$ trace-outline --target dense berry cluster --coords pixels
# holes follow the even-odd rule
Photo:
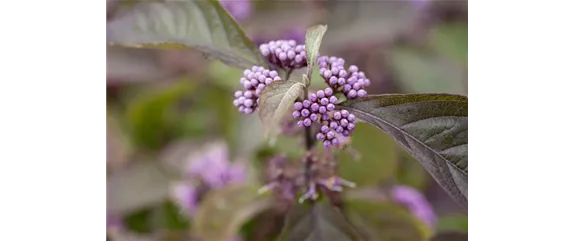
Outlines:
[[[346,97],[348,99],[354,99],[358,97],[363,97],[368,94],[364,88],[370,86],[370,80],[366,78],[364,72],[360,71],[357,66],[351,65],[346,71],[344,66],[345,62],[342,58],[324,56],[318,57],[319,72],[329,86],[335,90],[342,92]]]
[[[294,40],[278,40],[276,41],[271,41],[268,43],[260,45],[260,51],[262,55],[266,57],[270,63],[284,69],[292,69],[301,68],[307,66],[306,50],[305,45],[297,45],[297,42]]]
[[[258,104],[260,95],[264,87],[269,84],[275,81],[280,81],[281,79],[276,71],[271,71],[259,66],[255,66],[250,69],[246,69],[243,74],[243,77],[240,78],[240,82],[243,86],[245,90],[243,91],[236,91],[234,95],[236,99],[233,102],[234,106],[238,107],[240,113],[250,114],[253,113]]]
[[[335,105],[338,101],[337,97],[333,95],[333,89],[327,88],[324,90],[320,90],[315,93],[311,93],[305,101],[293,103],[295,110],[292,114],[293,118],[298,119],[297,125],[301,127],[310,127],[314,121],[322,124],[316,136],[318,140],[323,142],[324,147],[328,148],[332,146],[338,146],[340,143],[339,136],[348,137],[355,127],[355,116],[345,110],[339,111],[335,111]]]

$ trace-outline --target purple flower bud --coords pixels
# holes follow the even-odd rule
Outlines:
[[[293,118],[297,119],[301,117],[301,113],[298,111],[294,111],[292,114]]]
[[[296,54],[293,50],[289,50],[287,53],[287,57],[290,59],[294,59],[296,55]]]
[[[279,81],[282,79],[278,76],[277,76],[273,78],[273,81]]]
[[[324,91],[326,97],[328,97],[332,95],[333,94],[333,90],[330,88],[326,88]]]
[[[258,89],[263,90],[266,85],[264,84],[258,84],[257,87]]]
[[[311,104],[312,103],[308,100],[304,100],[303,103],[303,107],[305,108],[309,108]]]
[[[348,137],[350,136],[350,132],[347,130],[345,130],[342,132],[343,136]]]
[[[335,96],[331,96],[329,99],[329,102],[333,104],[336,104],[338,100],[339,99]]]
[[[243,94],[244,97],[250,99],[254,97],[252,96],[254,96],[252,91],[245,91]]]
[[[326,125],[322,125],[320,130],[321,130],[322,133],[327,133],[329,131],[329,127]]]
[[[339,125],[336,129],[337,134],[338,133],[342,133],[344,131],[344,127],[340,126]]]
[[[363,89],[359,90],[357,93],[358,97],[365,97],[367,94],[367,92]]]
[[[313,103],[310,107],[311,111],[315,113],[317,113],[319,109],[319,107],[320,107],[318,103]]]
[[[269,77],[273,78],[278,77],[278,73],[277,72],[273,70],[274,71],[270,71],[269,73]]]
[[[303,121],[299,120],[297,123],[297,126],[302,127],[303,127]]]
[[[297,110],[301,110],[303,107],[302,103],[300,102],[295,102],[294,104],[294,108]]]
[[[320,100],[320,104],[324,106],[328,104],[329,104],[329,100],[327,98],[323,98]]]
[[[328,78],[330,78],[332,76],[332,72],[329,70],[325,70],[323,74],[323,77]]]
[[[365,79],[364,82],[364,86],[370,86],[370,82],[371,83],[369,79]]]
[[[246,107],[245,109],[244,107],[244,112],[245,114],[249,114],[253,113],[253,109],[252,108]]]
[[[310,115],[310,111],[307,109],[302,109],[301,111],[301,115],[304,117],[308,117]]]
[[[324,98],[325,96],[325,92],[322,90],[318,90],[316,94],[317,98]]]
[[[306,117],[303,121],[303,125],[307,127],[311,126],[312,122],[311,119],[307,118]]]
[[[344,78],[340,78],[337,80],[337,84],[342,86],[346,84],[344,83],[348,83],[347,82]]]
[[[281,52],[278,56],[281,61],[285,61],[287,58],[287,54],[285,52]]]
[[[242,96],[243,94],[243,92],[241,91],[236,91],[234,94],[235,97],[237,98]]]
[[[251,81],[246,81],[243,83],[243,87],[246,89],[250,89],[252,86],[250,82]]]
[[[313,113],[314,114],[311,114],[309,118],[312,120],[310,121],[314,121],[313,122],[318,120],[318,115]]]
[[[257,79],[254,78],[250,80],[250,84],[255,87],[258,86],[259,83]]]
[[[274,80],[270,78],[266,78],[264,83],[267,85],[271,84],[273,81]]]
[[[323,142],[324,148],[328,148],[326,149],[330,148],[331,144],[330,141],[326,140]]]
[[[327,110],[325,106],[320,106],[319,109],[319,113],[324,114],[328,111]]]
[[[317,133],[316,137],[318,139],[316,140],[323,141],[325,138],[324,134],[320,133]]]
[[[312,93],[310,93],[308,97],[308,99],[312,102],[313,102],[317,101],[317,97],[316,94]]]
[[[323,76],[324,76],[324,71],[327,69],[321,68],[319,70],[320,75]]]
[[[340,120],[342,116],[341,117],[341,112],[338,111],[333,113],[333,118],[336,120]]]
[[[303,59],[304,58],[300,55],[297,55],[295,58],[295,62],[300,63],[304,62]]]
[[[343,78],[347,76],[347,72],[344,70],[340,70],[338,75],[339,77],[343,77]]]
[[[261,50],[262,55],[266,56],[270,55],[270,53],[269,49],[260,47],[260,52]]]
[[[327,105],[327,110],[330,111],[334,110],[335,109],[335,105],[334,105],[330,103]]]
[[[338,59],[338,58],[334,56],[330,56],[332,57],[329,57],[329,62],[333,64],[336,63],[337,63]]]
[[[236,99],[234,100],[233,101],[233,105],[237,107],[242,103],[237,99]]]
[[[328,114],[327,114],[322,114],[321,116],[323,121],[331,119],[330,118]]]

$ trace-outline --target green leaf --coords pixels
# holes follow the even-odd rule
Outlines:
[[[265,128],[265,135],[268,137],[275,137],[275,130],[282,118],[292,106],[294,102],[303,92],[306,86],[299,82],[290,80],[288,81],[277,81],[272,83],[264,88],[259,98],[259,116]]]
[[[324,203],[317,203],[312,206],[304,204],[297,204],[289,213],[287,217],[287,222],[285,226],[280,240],[291,241],[349,241],[362,240],[358,234],[356,227],[349,223],[341,211]]]
[[[406,92],[423,93],[438,93],[467,94],[467,74],[464,65],[455,62],[441,55],[429,54],[422,53],[413,49],[403,48],[394,48],[388,56],[388,60],[391,65],[392,70],[396,73],[400,85]]]
[[[115,172],[108,176],[107,181],[107,210],[111,213],[126,213],[147,207],[155,206],[160,204],[169,197],[169,184],[171,180],[159,162],[155,161],[141,161],[135,163],[127,169]]]
[[[450,215],[442,217],[439,218],[438,225],[437,229],[443,231],[457,231],[464,232],[464,233],[468,232],[468,216],[465,214],[453,214],[455,215]]]
[[[107,23],[107,40],[109,44],[131,47],[163,48],[172,49],[187,49],[191,48],[199,51],[208,57],[214,58],[234,67],[249,68],[254,65],[268,66],[256,47],[246,36],[242,29],[221,5],[217,0],[196,1],[192,0],[179,0],[177,1],[163,1],[141,2],[137,4],[125,14]]]
[[[355,131],[353,132],[351,145],[352,149],[359,153],[361,159],[355,160],[354,156],[344,152],[338,160],[340,175],[344,178],[355,183],[359,186],[374,185],[378,184],[388,178],[393,178],[396,172],[398,156],[397,154],[396,145],[391,137],[380,132],[374,127],[364,123],[357,123]]]
[[[431,241],[467,241],[468,239],[468,234],[454,231],[447,231],[445,232],[441,232],[433,236],[430,240]]]
[[[408,210],[396,204],[388,202],[354,199],[346,202],[345,209],[350,221],[359,228],[361,235],[368,237],[372,241],[426,241],[430,236],[431,230],[419,220],[411,215]]]
[[[449,23],[442,24],[432,29],[430,34],[429,41],[429,45],[435,50],[441,54],[447,56],[452,59],[463,64],[467,64],[468,58],[468,27],[467,23],[459,22]]]
[[[308,67],[307,76],[312,76],[313,67],[316,62],[321,44],[323,36],[324,36],[327,30],[327,25],[316,25],[307,29],[305,37],[306,52],[307,58],[307,63]]]
[[[444,94],[385,94],[383,95],[375,95],[345,102],[339,107],[348,110],[358,118],[378,128],[391,136],[408,152],[418,160],[433,177],[451,196],[455,200],[467,208],[468,166],[468,159],[467,155],[468,143],[468,99],[464,96]]]
[[[177,101],[193,90],[196,85],[190,81],[181,81],[161,88],[147,89],[138,93],[136,97],[128,103],[126,112],[129,126],[130,124],[131,134],[136,145],[148,148],[157,148],[165,141],[164,139],[170,125],[171,110],[176,107]]]
[[[217,240],[226,241],[235,236],[243,224],[248,220],[270,207],[271,203],[271,199],[266,196],[257,194],[257,188],[250,186],[230,186],[210,191],[205,198],[201,202],[194,219],[193,229],[195,234],[203,240]]]

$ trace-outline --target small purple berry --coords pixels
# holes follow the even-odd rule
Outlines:
[[[250,80],[254,78],[255,77],[254,73],[251,72],[246,76],[245,77]]]
[[[281,52],[278,56],[278,57],[281,61],[285,61],[287,58],[287,54],[285,52]]]
[[[254,111],[253,110],[252,108],[247,107],[244,109],[244,113],[246,114],[250,114]]]
[[[296,54],[293,50],[289,50],[287,53],[287,57],[290,59],[294,59],[296,55]]]
[[[305,108],[309,108],[311,104],[312,103],[308,100],[304,100],[303,103],[303,107]]]
[[[328,104],[329,104],[329,100],[327,98],[323,98],[320,100],[320,104],[324,106]]]
[[[251,69],[252,72],[257,72],[258,68],[258,66],[253,66]]]
[[[263,90],[263,88],[267,85],[263,84],[258,84],[257,87],[257,89]]]
[[[349,67],[349,71],[352,72],[357,72],[358,71],[358,67],[354,65],[352,65]]]
[[[332,131],[328,131],[326,135],[327,139],[329,139],[329,140],[334,138],[335,137],[335,133]]]
[[[252,107],[253,105],[254,104],[252,99],[247,99],[242,103],[247,107]]]
[[[324,71],[327,69],[321,68],[320,67],[319,72],[322,77],[324,75]]]
[[[332,103],[328,103],[326,107],[328,111],[331,111],[335,109],[335,107]]]
[[[326,88],[324,91],[326,97],[328,97],[332,95],[333,94],[333,90],[330,88]]]
[[[266,78],[264,83],[267,85],[271,84],[273,81],[274,80],[270,78]]]
[[[238,98],[242,96],[243,96],[243,92],[241,91],[236,91],[234,94],[235,97]]]
[[[297,55],[295,58],[295,62],[299,63],[303,62],[303,57],[301,55]]]
[[[346,77],[347,76],[347,72],[344,70],[340,70],[338,76],[341,77]]]
[[[242,96],[238,98],[239,102],[242,103],[246,100],[246,98]]]
[[[317,97],[316,94],[312,93],[310,95],[309,93],[308,99],[312,102],[313,102],[317,101]]]
[[[241,105],[239,108],[239,112],[242,113],[244,113],[245,109],[245,106]]]
[[[313,122],[318,120],[318,115],[313,113],[313,115],[312,113],[309,117]]]
[[[332,96],[329,98],[329,102],[333,104],[336,104],[338,100],[336,96]]]
[[[310,115],[310,111],[307,109],[302,109],[301,111],[301,115],[304,117],[308,117]]]
[[[245,91],[243,95],[244,97],[249,99],[253,97],[253,92],[251,91]]]
[[[348,92],[351,90],[352,90],[352,86],[350,84],[346,84],[343,88],[343,92],[347,93]]]
[[[331,121],[329,125],[329,126],[331,129],[335,129],[339,126],[338,125],[335,121]]]
[[[319,109],[319,113],[324,114],[328,111],[327,110],[325,106],[320,106]]]
[[[354,85],[353,83],[353,88],[354,90],[358,90],[361,89],[362,85],[359,83],[355,83]]]
[[[264,75],[259,75],[258,78],[259,82],[263,82],[261,83],[265,82],[266,78],[266,76]]]
[[[331,76],[333,77],[330,77],[329,81],[329,85],[335,85],[339,82],[337,82],[338,80],[335,76]]]
[[[325,92],[322,90],[318,90],[316,94],[317,98],[324,98],[325,96]]]
[[[333,114],[333,118],[336,120],[340,120],[342,116],[341,117],[341,112],[334,112]]]
[[[352,89],[347,93],[347,97],[351,99],[356,97],[357,93],[356,90]]]
[[[355,116],[353,114],[349,114],[347,118],[350,122],[354,122],[355,120]]]
[[[341,119],[340,121],[340,125],[344,127],[348,126],[349,122],[347,119]]]
[[[343,78],[339,78],[337,82],[337,84],[342,86],[343,84],[344,86],[347,81]]]
[[[325,70],[323,74],[324,77],[326,78],[330,78],[332,76],[332,72],[329,70]]]
[[[273,70],[274,71],[270,71],[269,73],[269,77],[274,78],[274,77],[278,77],[278,73],[277,72]]]
[[[310,107],[311,111],[315,113],[318,112],[319,108],[320,107],[318,103],[313,103]]]
[[[329,131],[329,127],[326,125],[322,125],[320,130],[321,130],[322,133],[327,133]]]
[[[340,126],[339,125],[336,129],[337,134],[338,133],[342,133],[344,131],[344,127]]]
[[[236,100],[233,100],[233,105],[237,107],[242,104],[240,102],[238,99],[234,99]]]
[[[300,102],[295,102],[294,104],[294,108],[297,110],[301,110],[303,107],[302,103]]]
[[[339,140],[336,138],[335,138],[331,140],[331,142],[333,146],[337,146],[339,144]]]
[[[347,125],[347,129],[350,131],[354,130],[355,126],[355,124],[354,123],[350,123]]]
[[[311,126],[312,122],[311,119],[307,118],[306,117],[303,121],[303,125],[307,127]]]
[[[298,111],[294,111],[292,114],[293,118],[297,119],[301,117],[301,113]]]
[[[329,149],[331,144],[330,141],[326,140],[325,140],[323,143],[324,147],[328,149],[328,147]]]
[[[325,139],[325,135],[321,133],[317,133],[316,137],[317,139],[318,140],[323,141]]]
[[[350,132],[348,130],[344,130],[342,134],[344,135],[342,136],[349,137],[350,136]]]
[[[349,112],[346,110],[342,110],[341,113],[342,117],[345,118],[349,115]]]
[[[363,89],[360,90],[359,89],[357,93],[358,97],[365,97],[367,94],[367,92]]]
[[[303,127],[303,121],[299,120],[297,123],[297,126],[302,127]]]
[[[357,82],[357,78],[355,76],[351,76],[353,77],[349,77],[347,80],[347,83],[351,85],[352,85]]]
[[[257,79],[254,78],[250,80],[250,84],[255,87],[258,86],[259,83]]]

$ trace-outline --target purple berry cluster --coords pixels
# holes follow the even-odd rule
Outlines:
[[[344,66],[345,62],[342,58],[324,56],[318,57],[319,72],[329,86],[335,90],[342,92],[346,97],[348,99],[354,99],[358,97],[363,97],[368,94],[364,88],[370,86],[370,80],[366,78],[364,72],[360,71],[357,66],[351,65],[346,71]]]
[[[275,41],[271,41],[265,44],[261,44],[259,48],[262,55],[266,57],[269,62],[281,68],[286,69],[292,69],[301,68],[307,66],[306,50],[305,45],[297,45],[297,42],[294,40],[279,40]]]
[[[257,106],[259,101],[259,97],[264,87],[269,84],[273,82],[282,80],[276,71],[266,69],[260,66],[255,66],[250,69],[246,69],[243,74],[243,77],[240,78],[240,83],[244,86],[245,91],[236,91],[234,95],[236,99],[232,102],[234,106],[238,107],[240,113],[249,114],[253,113]]]
[[[320,90],[315,93],[311,93],[305,101],[293,103],[295,110],[292,114],[293,118],[298,119],[297,125],[301,127],[310,127],[314,121],[322,124],[319,131],[315,136],[318,140],[323,142],[324,147],[328,148],[332,146],[338,146],[340,142],[339,138],[341,135],[348,138],[355,127],[355,116],[346,110],[339,111],[335,111],[335,105],[338,101],[338,99],[331,88],[327,88],[324,90]]]

